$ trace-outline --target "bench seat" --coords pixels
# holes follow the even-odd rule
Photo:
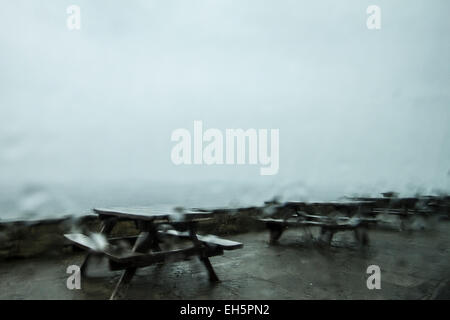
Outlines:
[[[130,263],[137,266],[146,265],[158,262],[162,262],[167,259],[171,261],[184,259],[188,256],[198,254],[201,250],[205,256],[213,256],[222,254],[224,250],[235,250],[243,247],[242,243],[224,239],[213,236],[197,236],[199,240],[208,246],[199,248],[194,246],[186,248],[162,252],[140,253],[125,249],[110,243],[99,243],[87,235],[76,233],[78,234],[65,234],[64,237],[70,241],[73,245],[92,252],[102,254],[106,256],[111,260],[121,264]],[[160,231],[160,233],[169,236],[175,236],[181,238],[189,238],[188,232],[180,232],[173,230],[167,231]],[[131,240],[138,237],[127,237],[122,239]],[[122,238],[113,238],[114,242]]]
[[[214,246],[218,246],[225,250],[234,250],[239,249],[243,247],[242,243],[230,240],[220,238],[216,236],[210,235],[205,236],[197,235],[198,240],[207,245]],[[163,235],[176,237],[188,239],[190,237],[188,232],[182,232],[174,230],[169,230],[165,231],[159,231],[158,233]]]
[[[64,234],[64,237],[67,239],[73,244],[83,249],[91,251],[97,253],[101,253],[105,255],[109,258],[114,261],[121,262],[127,260],[132,259],[137,256],[142,255],[142,253],[133,252],[130,250],[123,250],[116,246],[111,244],[107,244],[103,245],[98,243],[93,239],[83,234],[78,233],[74,234]]]

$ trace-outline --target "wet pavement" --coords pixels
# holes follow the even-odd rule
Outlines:
[[[450,299],[450,232],[450,222],[444,222],[434,231],[425,230],[410,232],[370,231],[370,247],[366,249],[358,247],[350,233],[338,234],[330,247],[320,245],[298,229],[289,230],[284,233],[278,245],[268,245],[268,232],[249,233],[226,237],[244,243],[244,249],[225,252],[224,256],[212,257],[211,261],[222,282],[215,284],[209,284],[204,266],[196,258],[186,261],[140,269],[134,278],[128,291],[127,299]],[[108,271],[106,262],[102,260],[94,261],[88,270],[90,277],[81,279],[81,290],[69,290],[66,286],[67,277],[66,268],[70,265],[80,265],[84,256],[83,252],[65,254],[58,257],[9,261],[0,263],[0,299],[108,299],[121,273]],[[369,290],[366,285],[368,276],[366,272],[368,265],[378,265],[381,269],[381,290]]]

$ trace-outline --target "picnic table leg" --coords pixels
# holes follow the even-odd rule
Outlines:
[[[278,241],[285,229],[285,226],[284,226],[274,223],[267,222],[266,225],[269,230],[270,234],[270,238],[269,242],[270,244],[274,244]]]
[[[109,300],[113,300],[124,297],[128,289],[130,283],[132,279],[136,272],[137,268],[131,267],[124,270]],[[144,253],[148,251],[152,247],[155,237],[154,231],[157,231],[152,229],[151,232],[147,231],[141,232],[133,248],[133,252],[140,252]]]
[[[208,257],[203,255],[203,253],[201,253],[199,257],[200,261],[204,264],[208,272],[210,282],[219,282],[220,280],[215,272],[215,271]],[[196,232],[196,224],[192,223],[189,228],[189,232],[190,238],[194,244],[197,248],[201,248],[203,245],[198,239]]]
[[[130,283],[137,269],[135,268],[127,268],[122,274],[110,298],[110,300],[114,300],[119,299],[124,297],[126,293]]]
[[[101,228],[100,233],[105,235],[109,235],[116,224],[117,223],[117,219],[115,218],[107,218],[102,220],[102,224]]]
[[[358,243],[362,244],[363,246],[367,246],[369,243],[368,233],[366,228],[364,227],[360,227],[362,228],[355,228],[354,233],[355,239],[356,239]]]
[[[91,252],[88,252],[84,260],[81,265],[80,269],[80,273],[82,277],[87,277],[87,266],[89,261],[92,256]]]
[[[113,218],[106,218],[108,219],[103,219],[102,222],[100,233],[105,235],[105,236],[109,235],[116,224],[117,223],[117,219]],[[80,268],[80,272],[82,277],[87,277],[87,266],[90,260],[93,255],[91,252],[88,252]]]
[[[202,261],[206,268],[208,272],[209,276],[209,281],[212,282],[219,282],[220,280],[214,270],[210,261],[208,257],[201,257],[200,260]]]
[[[152,240],[151,238],[151,249],[157,252],[163,251],[162,250],[159,244],[160,242],[159,238],[158,237],[157,230],[153,230],[155,231],[151,233]]]
[[[313,236],[311,232],[310,227],[306,226],[303,226],[303,229],[306,236],[308,238],[307,241],[311,241],[313,240]]]
[[[331,245],[332,240],[334,233],[334,232],[325,227],[321,227],[321,240],[329,245]]]

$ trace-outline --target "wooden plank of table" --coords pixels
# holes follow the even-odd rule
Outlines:
[[[289,201],[285,203],[285,205],[292,206],[355,206],[368,205],[373,203],[375,201],[367,200],[344,200],[342,201],[317,201],[313,202],[295,201]]]
[[[120,218],[132,220],[152,221],[159,220],[164,220],[177,222],[178,221],[194,221],[211,217],[211,212],[199,211],[189,211],[176,212],[175,210],[165,209],[161,209],[149,207],[137,207],[123,208],[119,207],[117,208],[94,208],[93,211],[99,215],[110,216],[114,216]]]
[[[97,243],[91,238],[83,234],[64,234],[64,238],[65,237],[80,248],[103,254],[113,260],[122,262],[132,260],[137,256],[142,255],[142,253],[132,252],[130,251],[116,250],[116,247],[108,244],[104,245],[101,245]]]

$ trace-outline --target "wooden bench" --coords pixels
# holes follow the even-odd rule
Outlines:
[[[197,254],[197,251],[193,250],[195,247],[184,249],[170,251],[172,252],[162,253],[158,252],[146,253],[133,252],[132,250],[127,250],[115,245],[109,244],[101,249],[90,237],[83,234],[65,234],[64,236],[75,245],[81,248],[88,250],[92,253],[106,256],[110,261],[110,270],[116,270],[125,269],[131,266],[136,267],[140,267],[163,261],[170,258],[172,262],[174,258],[184,259],[187,255]]]
[[[206,245],[211,246],[209,247],[220,246],[224,250],[232,250],[239,249],[243,247],[242,243],[230,240],[217,237],[218,236],[210,235],[203,236],[201,235],[197,235],[198,240],[199,240]],[[182,232],[174,230],[168,230],[166,231],[158,231],[158,234],[161,235],[161,238],[166,237],[171,237],[183,239],[189,239],[189,232]],[[113,244],[124,241],[133,246],[139,236],[135,236],[117,237],[108,238],[109,243]],[[74,240],[78,234],[68,234],[64,236],[72,242],[76,242]],[[94,240],[82,234],[81,236],[89,238],[89,242]],[[80,244],[77,246],[84,249],[88,249]]]
[[[112,263],[110,263],[110,270],[116,270],[125,269],[131,267],[144,267],[156,263],[163,262],[167,260],[172,262],[184,260],[188,257],[195,255],[200,255],[206,257],[210,257],[224,254],[222,250],[235,250],[243,247],[242,243],[220,238],[215,236],[197,236],[199,240],[205,246],[199,247],[193,246],[186,248],[173,250],[165,252],[153,252],[145,253],[135,252],[130,249],[127,250],[111,243],[123,238],[114,238],[104,246],[99,245],[95,240],[90,237],[83,234],[66,234],[63,236],[73,244],[83,249],[91,251],[92,253],[106,256]],[[175,230],[170,230],[166,231],[160,231],[161,235],[189,239],[189,234],[186,232],[179,232]],[[129,240],[137,240],[138,236],[134,237],[128,237]]]

